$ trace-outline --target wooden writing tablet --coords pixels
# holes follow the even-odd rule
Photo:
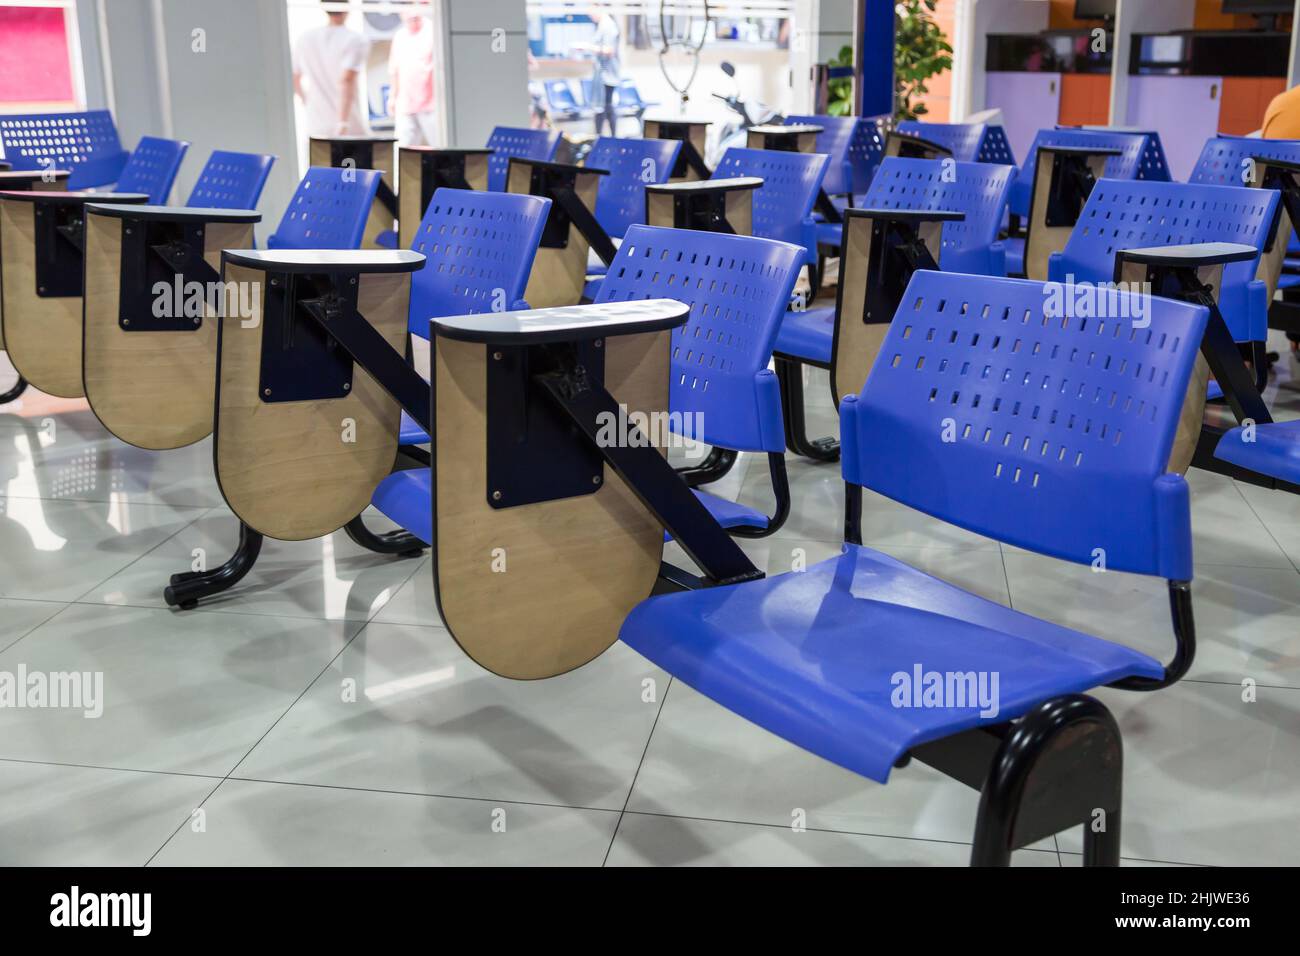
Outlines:
[[[759,177],[728,177],[724,178],[646,185],[646,224],[675,228],[700,228],[697,222],[715,219],[720,200],[722,214],[733,232],[738,235],[752,235],[753,190],[763,187],[763,179]]]
[[[217,325],[226,290],[206,286],[211,277],[179,271],[179,294],[168,297],[166,313],[183,312],[188,298],[200,287],[205,298],[201,315],[189,318],[189,323],[159,322],[137,302],[122,301],[123,241],[149,242],[150,224],[169,223],[201,230],[201,258],[220,276],[222,249],[251,247],[254,224],[262,219],[258,212],[177,207],[88,205],[86,221],[86,285],[84,312],[83,378],[87,399],[100,422],[119,439],[138,447],[155,450],[183,447],[209,435],[213,428]],[[140,268],[138,247],[128,268]],[[233,305],[239,305],[236,290]]]
[[[0,192],[0,321],[3,327],[0,340],[17,372],[36,389],[57,397],[76,398],[85,396],[82,380],[82,286],[81,217],[88,202],[144,204],[147,195],[118,193],[73,193],[53,191]],[[45,250],[38,267],[38,241]]]
[[[1095,182],[1103,178],[1107,160],[1112,156],[1121,154],[1119,150],[1097,147],[1044,147],[1039,148],[1031,196],[1025,244],[1024,265],[1027,278],[1043,281],[1048,280],[1048,263],[1051,254],[1064,249],[1074,228],[1074,221],[1053,223],[1049,218],[1055,167],[1062,161],[1073,160],[1085,162]]]
[[[590,306],[525,314],[525,338],[510,337],[520,329],[510,313],[487,317],[501,323],[505,345],[455,339],[455,320],[438,320],[430,326],[434,338],[433,391],[434,583],[442,616],[457,643],[480,665],[499,675],[523,680],[555,676],[588,662],[614,643],[624,616],[655,586],[662,556],[664,528],[609,466],[603,467],[600,484],[590,493],[509,507],[493,507],[488,481],[488,365],[532,335],[543,337],[552,317],[559,326],[582,317],[587,328],[606,333],[599,347],[604,354],[603,385],[613,398],[632,412],[661,412],[668,409],[670,330],[635,332],[637,320],[652,329],[666,318],[679,325],[688,311],[682,303],[658,301]],[[601,330],[601,317],[633,315],[633,324]],[[529,393],[532,401],[545,401],[534,387]]]
[[[493,150],[484,148],[476,149],[443,149],[425,146],[399,147],[398,173],[399,179],[399,249],[410,249],[432,195],[438,187],[465,188],[481,191],[487,190],[489,159]]]
[[[873,224],[883,218],[912,219],[918,236],[937,264],[940,260],[943,222],[964,219],[963,213],[948,211],[888,210],[850,209],[845,211],[841,258],[841,274],[837,294],[836,321],[832,351],[830,383],[836,406],[844,396],[861,392],[893,319],[893,313],[881,315],[868,314],[867,289],[873,242]]]
[[[216,416],[213,447],[217,479],[226,502],[241,520],[264,535],[285,540],[304,540],[332,533],[365,510],[378,483],[391,472],[397,456],[400,407],[364,368],[325,346],[325,335],[310,326],[315,320],[285,309],[299,321],[287,338],[266,305],[277,296],[287,299],[288,283],[316,282],[327,274],[344,290],[355,289],[356,309],[394,350],[404,351],[408,317],[410,273],[423,266],[424,256],[411,252],[325,251],[288,250],[268,252],[226,250],[221,267],[226,281],[258,284],[263,294],[254,298],[253,316],[221,319],[218,341]],[[301,349],[301,359],[284,374],[263,375],[263,361],[289,360],[285,353]]]

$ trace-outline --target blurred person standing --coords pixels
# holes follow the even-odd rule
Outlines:
[[[594,122],[596,135],[601,135],[603,123],[608,123],[610,136],[616,136],[617,120],[614,101],[621,79],[620,47],[621,33],[616,20],[608,11],[604,3],[596,3],[589,8],[588,15],[595,25],[596,29],[592,41],[580,45],[594,54],[595,64],[592,86],[592,107],[595,111]]]
[[[435,145],[438,135],[436,123],[434,79],[434,27],[431,19],[424,14],[428,4],[422,2],[414,5],[412,11],[403,15],[403,25],[392,38],[388,65],[396,135],[400,146]]]
[[[362,116],[359,88],[369,45],[363,36],[345,27],[346,12],[326,12],[328,23],[301,35],[292,50],[293,88],[306,107],[308,136],[319,138],[368,135],[369,129]]]

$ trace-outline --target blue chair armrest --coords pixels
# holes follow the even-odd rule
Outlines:
[[[755,391],[758,404],[758,416],[761,446],[764,451],[779,453],[784,452],[786,444],[783,422],[783,413],[778,379],[772,369],[763,369],[755,374]]]
[[[1248,312],[1248,341],[1266,341],[1268,333],[1268,322],[1269,300],[1268,293],[1265,283],[1259,279],[1250,280],[1247,290]]]
[[[1048,281],[1057,282],[1064,282],[1066,277],[1063,262],[1063,254],[1059,252],[1049,253],[1048,268]]]
[[[998,240],[989,245],[989,262],[987,275],[994,276],[1006,276],[1006,247],[1004,241]]]

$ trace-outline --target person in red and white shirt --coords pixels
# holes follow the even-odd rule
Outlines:
[[[423,13],[424,4],[417,4],[404,18],[403,25],[392,39],[389,60],[392,111],[395,118],[395,131],[400,145],[435,145],[438,138],[434,84],[434,31],[432,21]]]

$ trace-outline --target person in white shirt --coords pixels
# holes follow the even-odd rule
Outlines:
[[[359,90],[361,73],[365,64],[369,44],[361,35],[345,28],[346,13],[327,12],[328,24],[304,33],[292,49],[294,90],[306,107],[308,136],[320,138],[369,135],[368,125],[363,118]]]

